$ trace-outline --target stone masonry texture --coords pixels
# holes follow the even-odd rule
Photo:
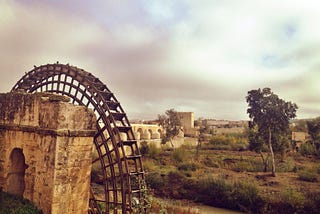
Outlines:
[[[91,160],[93,140],[93,137],[96,131],[95,116],[93,111],[81,106],[76,106],[68,102],[68,98],[58,95],[43,93],[38,93],[32,94],[15,92],[15,93],[0,94],[0,187],[4,191],[23,196],[31,201],[46,214],[77,213],[88,213],[90,186]]]

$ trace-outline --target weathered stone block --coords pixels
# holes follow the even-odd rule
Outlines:
[[[0,94],[0,186],[5,191],[20,195],[32,201],[45,213],[88,213],[92,144],[92,138],[95,132],[95,116],[93,111],[81,106],[75,106],[69,103],[69,99],[61,96],[44,93],[29,94],[19,93],[8,93],[6,94]]]

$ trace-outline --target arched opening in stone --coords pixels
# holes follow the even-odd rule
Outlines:
[[[140,133],[140,136],[142,136],[143,132],[142,128],[140,128],[136,131]]]
[[[140,140],[143,139],[143,132],[142,128],[138,128],[137,133],[138,138],[136,139]]]
[[[162,130],[160,129],[158,129],[158,133],[160,134],[160,138],[164,137],[163,136]]]
[[[25,183],[24,179],[26,166],[25,162],[25,158],[22,149],[18,148],[14,148],[11,153],[10,156],[10,170],[9,170],[7,182],[8,182],[8,192],[15,195],[23,196],[23,195],[25,188]]]

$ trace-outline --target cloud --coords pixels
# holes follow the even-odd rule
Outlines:
[[[49,8],[45,10],[39,10],[23,5],[13,3],[7,4],[2,2],[0,8],[0,13],[7,16],[1,16],[0,27],[2,32],[0,35],[0,41],[1,47],[0,54],[2,61],[0,66],[1,72],[9,81],[4,81],[4,85],[1,86],[1,90],[9,91],[12,85],[27,71],[34,66],[33,64],[37,65],[56,62],[57,61],[79,63],[79,66],[88,63],[81,63],[81,59],[77,58],[77,49],[91,41],[96,39],[101,33],[99,28],[93,24],[85,23],[71,17],[60,16],[61,14]]]
[[[175,108],[180,111],[194,111],[197,116],[237,119],[246,119],[246,107],[245,98],[247,91],[257,88],[270,87],[282,98],[295,102],[299,105],[298,117],[317,115],[316,106],[320,106],[320,101],[317,94],[319,90],[320,77],[318,73],[319,65],[320,29],[315,27],[320,16],[318,1],[303,2],[296,0],[285,0],[280,4],[275,0],[260,2],[251,0],[237,1],[204,0],[200,2],[196,0],[155,2],[136,0],[82,2],[68,1],[27,1],[4,1],[0,3],[0,27],[2,31],[0,35],[0,56],[2,60],[0,67],[4,79],[0,86],[0,91],[8,91],[24,72],[32,68],[33,64],[39,65],[58,61],[75,65],[92,73],[104,81],[119,99],[131,118],[141,118],[150,119],[169,108]]]

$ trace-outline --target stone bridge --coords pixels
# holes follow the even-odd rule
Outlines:
[[[137,140],[146,140],[157,139],[161,139],[163,135],[164,131],[163,128],[158,125],[148,124],[131,124],[134,133]]]

